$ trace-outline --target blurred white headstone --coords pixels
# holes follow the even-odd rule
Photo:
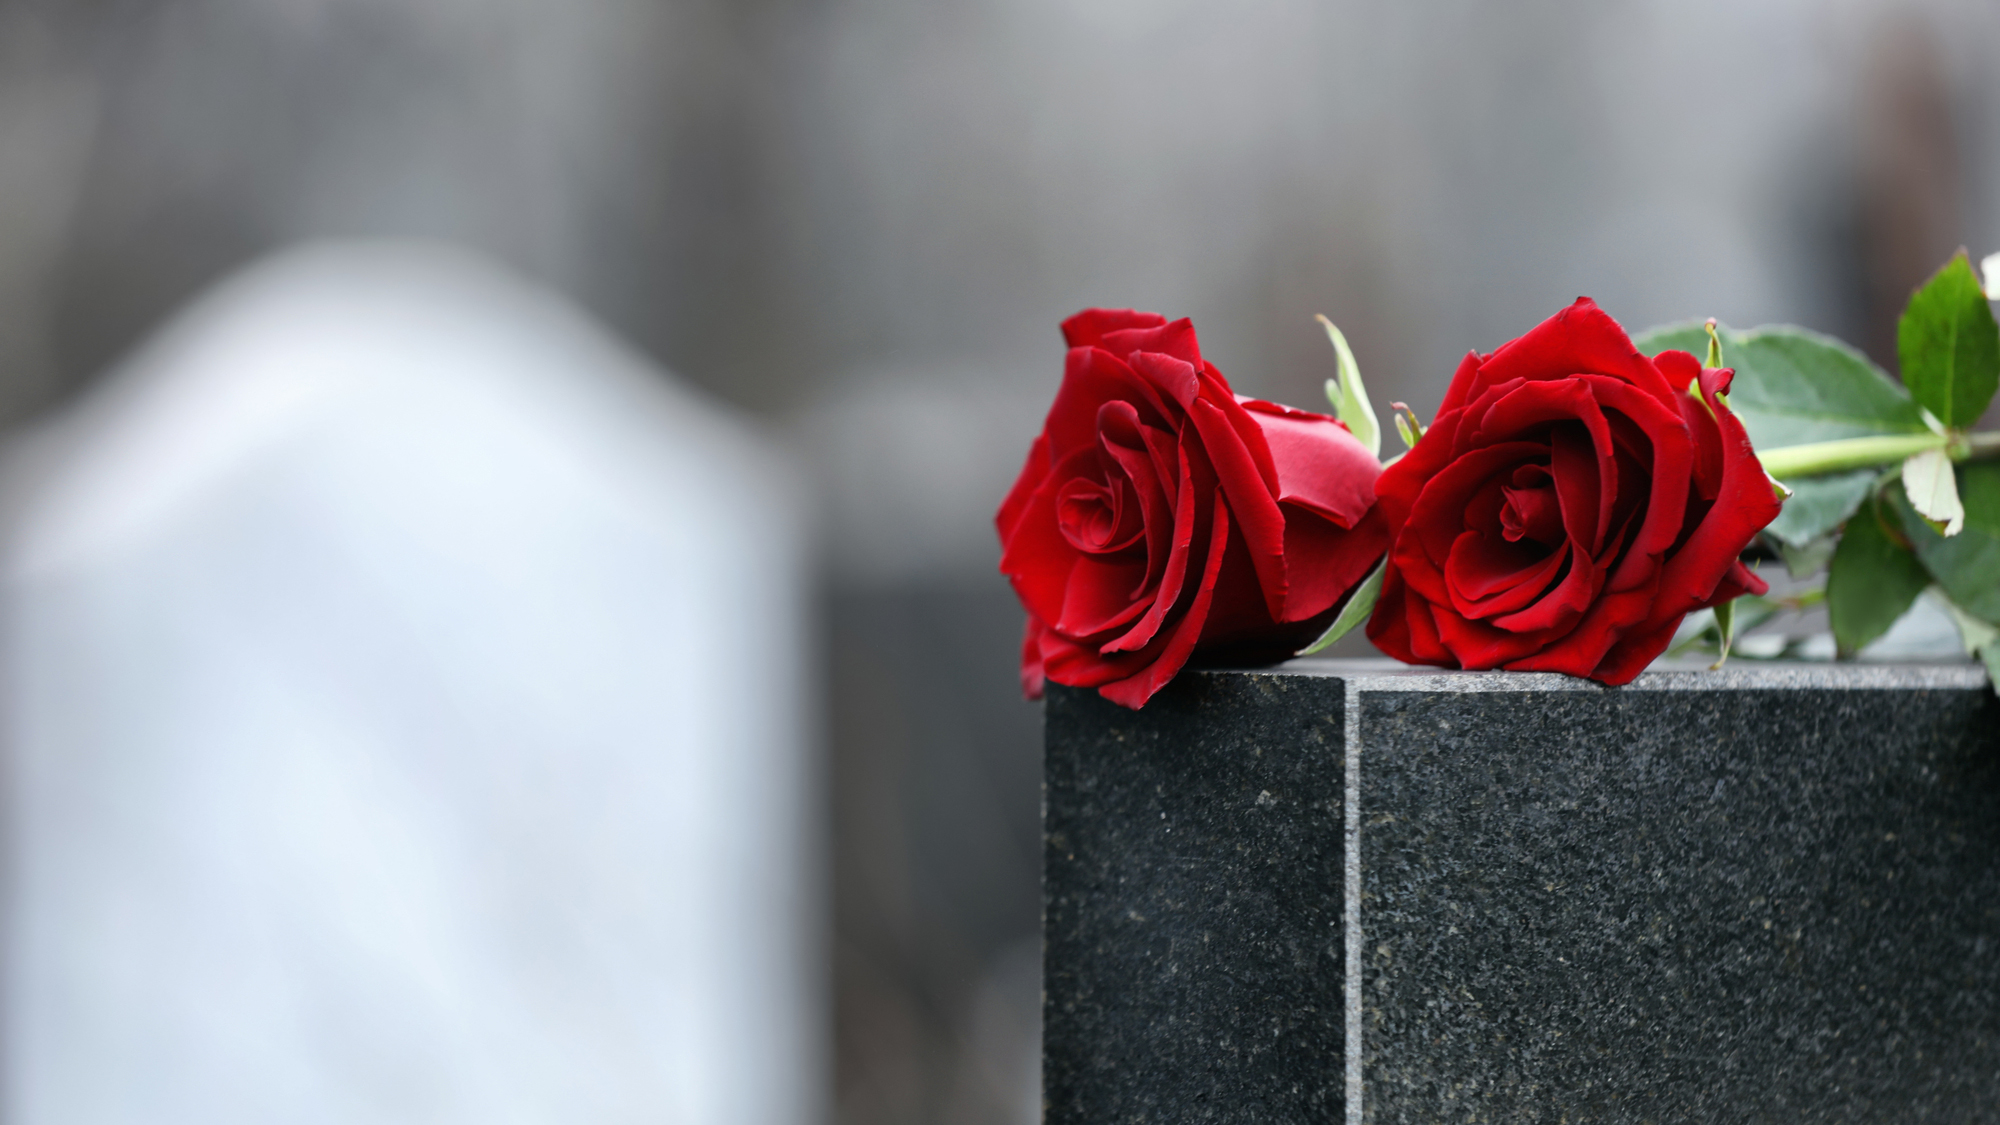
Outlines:
[[[181,1122],[691,1123],[797,1125],[819,1118],[823,1086],[814,830],[805,734],[803,535],[788,472],[743,426],[674,385],[554,298],[444,249],[365,243],[302,249],[241,274],[184,314],[90,399],[28,440],[12,461],[0,661],[10,759],[4,1108],[12,1125]]]

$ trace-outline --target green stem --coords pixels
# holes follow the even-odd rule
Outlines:
[[[1927,450],[1950,447],[1953,443],[1947,435],[1932,433],[1873,436],[1791,446],[1759,451],[1759,458],[1769,476],[1782,480],[1895,463]]]

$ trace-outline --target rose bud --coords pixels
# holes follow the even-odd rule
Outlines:
[[[1432,427],[1378,482],[1379,505],[1394,534],[1383,590],[1367,634],[1382,651],[1407,662],[1476,669],[1557,671],[1613,684],[1627,683],[1664,651],[1686,613],[1768,588],[1737,557],[1781,507],[1742,426],[1723,401],[1734,372],[1706,369],[1688,352],[1668,351],[1651,360],[1640,354],[1620,326],[1586,298],[1488,356],[1470,355],[1459,366]]]
[[[1387,545],[1387,529],[1374,509],[1378,462],[1335,418],[1236,396],[1222,374],[1202,358],[1191,323],[1136,311],[1089,309],[1062,324],[1069,348],[1062,383],[1043,430],[995,520],[1004,552],[1000,566],[1028,612],[1022,655],[1023,690],[1039,698],[1044,680],[1097,689],[1106,699],[1137,709],[1195,656],[1249,662],[1283,659],[1328,626],[1344,597],[1369,574]]]

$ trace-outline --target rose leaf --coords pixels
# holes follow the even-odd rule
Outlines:
[[[1717,326],[1723,356],[1736,373],[1729,394],[1729,407],[1743,422],[1755,448],[1764,449],[1886,434],[1930,432],[1919,407],[1906,391],[1864,355],[1837,339],[1794,326],[1774,325],[1743,331]],[[1648,330],[1634,341],[1641,352],[1649,356],[1677,348],[1701,356],[1709,345],[1705,322],[1689,322]]]
[[[1664,655],[1668,658],[1676,658],[1697,647],[1706,648],[1712,645],[1716,630],[1713,609],[1701,609],[1687,615],[1678,628],[1671,646]]]
[[[1794,603],[1753,595],[1744,595],[1728,603],[1733,635],[1731,654],[1761,659],[1769,656],[1746,650],[1744,646],[1753,639],[1745,635],[1783,611],[1802,608]],[[1665,654],[1667,658],[1677,657],[1697,647],[1722,654],[1719,606],[1690,613],[1677,630],[1675,642]],[[1776,635],[1765,635],[1768,639],[1784,640]]]
[[[1976,657],[1986,666],[1989,676],[1989,685],[2000,694],[2000,627],[1972,616],[1967,613],[1946,595],[1938,598],[1959,630],[1963,646],[1968,656]],[[1941,592],[1933,590],[1934,598]]]
[[[1333,644],[1369,617],[1380,595],[1388,560],[1386,553],[1371,573],[1353,592],[1331,626],[1316,640],[1295,654],[1301,656],[1313,655]]]
[[[1789,602],[1756,595],[1743,595],[1733,601],[1733,621],[1734,643],[1738,651],[1747,639],[1746,635],[1778,614],[1794,607]]]
[[[1975,656],[1982,650],[2000,640],[2000,627],[1981,620],[1966,612],[1947,596],[1940,596],[1941,591],[1934,590],[1931,595],[1940,601],[1958,629],[1966,655]]]
[[[1792,494],[1784,503],[1779,515],[1764,531],[1784,545],[1796,549],[1803,548],[1847,520],[1866,498],[1877,477],[1875,469],[1861,469],[1818,477],[1799,478],[1784,482]]]
[[[1838,653],[1847,658],[1883,634],[1902,615],[1931,580],[1922,565],[1906,546],[1891,539],[1875,506],[1869,504],[1849,520],[1830,565],[1826,599]]]
[[[1898,355],[1904,382],[1914,397],[1947,427],[1968,427],[1981,416],[2000,383],[2000,331],[1984,292],[1963,249],[1912,296],[1898,324]]]
[[[1788,574],[1794,579],[1803,579],[1824,569],[1829,563],[1836,548],[1838,536],[1827,534],[1796,547],[1781,541],[1777,542],[1777,550],[1786,567]]]
[[[1717,660],[1711,665],[1710,670],[1719,670],[1727,661],[1735,636],[1736,598],[1720,603],[1714,607],[1714,618],[1719,639]]]
[[[1954,537],[1963,529],[1964,511],[1957,492],[1952,463],[1943,449],[1932,449],[1912,456],[1904,461],[1901,474],[1908,500],[1915,511],[1946,538]]]
[[[2000,621],[2000,462],[1974,461],[1957,466],[1956,487],[1963,510],[1963,528],[1958,535],[1946,538],[1892,489],[1890,499],[1895,500],[1901,529],[1907,536],[1919,560],[1951,600],[1968,613],[1985,621]]]

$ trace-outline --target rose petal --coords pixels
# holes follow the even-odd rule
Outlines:
[[[1081,447],[1096,445],[1099,410],[1104,403],[1121,400],[1133,406],[1143,424],[1175,430],[1180,412],[1172,408],[1155,387],[1140,376],[1127,363],[1108,352],[1094,348],[1076,348],[1067,353],[1063,380],[1048,414],[1044,432],[1048,441],[1050,458],[1058,461]]]
[[[1285,620],[1284,520],[1276,501],[1267,487],[1249,448],[1224,414],[1224,408],[1204,397],[1191,404],[1187,414],[1195,426],[1248,549],[1266,599],[1268,610],[1273,620]],[[1231,399],[1228,406],[1242,412]]]
[[[1052,629],[1045,629],[1038,642],[1046,678],[1051,681],[1078,688],[1094,688],[1129,675],[1133,668],[1127,664],[1108,661],[1101,657],[1093,646],[1066,636]]]
[[[1115,468],[1100,481],[1073,478],[1057,490],[1057,513],[1059,527],[1073,548],[1091,555],[1124,554],[1138,544],[1144,532],[1143,513],[1135,490],[1121,469]],[[1104,459],[1116,463],[1107,452]]]
[[[1059,489],[1067,480],[1097,466],[1098,449],[1091,447],[1074,451],[1056,466],[1031,496],[1004,547],[1000,567],[1027,608],[1048,622],[1061,617],[1069,573],[1079,555],[1060,530],[1057,511]]]
[[[1493,626],[1517,633],[1535,632],[1545,635],[1544,644],[1554,637],[1564,635],[1582,619],[1601,589],[1604,573],[1573,539],[1570,545],[1568,569],[1555,588],[1529,606],[1515,613],[1491,618]]]
[[[1299,411],[1258,400],[1242,401],[1243,408],[1261,427],[1277,472],[1277,500],[1310,509],[1344,528],[1353,528],[1375,505],[1375,480],[1382,471],[1375,457],[1340,422],[1329,416]]]
[[[1650,590],[1643,589],[1617,594],[1600,595],[1583,619],[1558,638],[1552,639],[1539,651],[1506,664],[1508,671],[1554,671],[1582,677],[1600,678],[1600,665],[1606,654],[1635,623],[1644,619],[1653,595]]]
[[[1199,642],[1204,650],[1231,647],[1246,640],[1254,645],[1260,638],[1268,638],[1278,630],[1278,622],[1270,613],[1252,556],[1241,534],[1233,531],[1228,540]]]
[[[1009,538],[1032,494],[1047,476],[1050,466],[1046,436],[1036,435],[1021,471],[996,514],[995,523],[1003,546]]]
[[[1547,591],[1572,553],[1567,540],[1555,551],[1537,550],[1489,537],[1481,532],[1468,530],[1457,537],[1443,571],[1453,610],[1470,619],[1486,619],[1524,609]]]
[[[1715,502],[1664,565],[1660,597],[1653,620],[1659,622],[1706,603],[1735,565],[1736,556],[1746,547],[1753,536],[1776,518],[1781,506],[1739,420],[1707,389],[1703,390],[1718,427],[1722,456],[1722,475]]]
[[[1134,490],[1142,514],[1147,564],[1146,574],[1139,588],[1132,591],[1135,598],[1157,581],[1164,572],[1171,548],[1174,521],[1173,506],[1166,487],[1159,477],[1158,465],[1149,442],[1158,433],[1163,441],[1172,439],[1149,427],[1135,428],[1128,435],[1121,424],[1101,427],[1106,454],[1115,460]],[[1128,442],[1137,441],[1136,447]]]
[[[1279,488],[1276,466],[1262,427],[1243,406],[1241,400],[1232,392],[1226,379],[1213,365],[1204,363],[1201,367],[1201,398],[1215,407],[1228,422],[1249,454],[1267,493],[1275,497]]]
[[[1130,369],[1159,393],[1176,404],[1184,411],[1200,396],[1200,371],[1196,366],[1172,355],[1155,352],[1134,352],[1127,357]]]
[[[1054,625],[1056,631],[1081,640],[1123,626],[1147,611],[1148,602],[1133,600],[1133,591],[1140,586],[1146,568],[1142,559],[1124,562],[1086,554],[1077,559],[1068,576],[1061,614]]]
[[[1681,622],[1678,617],[1662,625],[1643,629],[1623,635],[1591,668],[1589,676],[1609,685],[1620,686],[1629,683],[1668,648]]]
[[[1040,647],[1040,638],[1043,631],[1042,622],[1031,613],[1027,612],[1021,649],[1020,677],[1023,697],[1031,701],[1041,699],[1044,693],[1046,679]]]
[[[1678,409],[1671,411],[1617,381],[1592,377],[1586,379],[1606,409],[1616,411],[1638,427],[1650,444],[1648,474],[1649,487],[1644,520],[1630,548],[1609,577],[1606,588],[1616,591],[1630,589],[1648,581],[1657,569],[1658,561],[1679,536],[1683,520],[1693,451],[1685,422]]]
[[[1590,436],[1574,425],[1558,425],[1550,431],[1551,473],[1563,513],[1564,524],[1572,540],[1585,555],[1593,555],[1601,544],[1601,535],[1609,516],[1611,493],[1616,490],[1615,465],[1608,455],[1610,451],[1607,440],[1601,457]]]
[[[1575,378],[1561,381],[1523,381],[1501,386],[1478,400],[1464,412],[1469,419],[1476,419],[1476,432],[1466,440],[1479,446],[1523,437],[1533,441],[1538,433],[1563,434],[1575,428],[1563,424],[1574,421],[1588,435],[1587,447],[1570,449],[1572,469],[1596,460],[1596,471],[1590,475],[1594,483],[1584,488],[1584,478],[1558,470],[1558,491],[1565,495],[1565,520],[1570,532],[1593,554],[1600,545],[1599,531],[1607,526],[1617,490],[1613,431],[1588,382]],[[1587,496],[1598,508],[1594,513],[1575,508]],[[1564,475],[1571,477],[1565,488]]]
[[[1230,525],[1230,513],[1223,495],[1218,492],[1213,502],[1214,515],[1205,565],[1200,584],[1192,603],[1176,625],[1166,643],[1149,663],[1129,678],[1105,684],[1098,689],[1104,698],[1130,708],[1141,707],[1181,670],[1195,647],[1207,618],[1210,603],[1226,549]]]
[[[1168,355],[1199,368],[1203,362],[1191,320],[1183,318],[1155,326],[1126,328],[1105,333],[1099,346],[1121,356],[1144,352]]]
[[[1495,475],[1474,491],[1466,503],[1465,527],[1495,537],[1506,539],[1506,531],[1501,519],[1501,512],[1506,503],[1506,490],[1514,483],[1532,480],[1538,475],[1540,485],[1552,488],[1545,466],[1523,464],[1510,473]],[[1556,511],[1556,542],[1567,542],[1567,535],[1560,527],[1559,504]]]
[[[1458,410],[1485,388],[1473,386],[1478,381],[1481,368],[1490,357],[1469,351],[1455,370],[1444,397],[1434,417],[1440,420],[1447,414]]]
[[[1301,505],[1287,503],[1280,506],[1284,512],[1288,589],[1286,609],[1290,621],[1301,621],[1316,617],[1330,608],[1368,576],[1389,544],[1388,526],[1377,512],[1371,511],[1350,530]]]
[[[1560,502],[1551,484],[1519,488],[1508,486],[1503,487],[1504,503],[1499,518],[1507,541],[1518,542],[1524,539],[1547,547],[1567,541],[1568,535],[1564,529]]]
[[[1140,328],[1155,328],[1167,324],[1167,319],[1159,314],[1128,309],[1113,309],[1091,308],[1082,311],[1062,322],[1061,331],[1067,344],[1070,348],[1101,346],[1107,333]]]
[[[1683,389],[1676,402],[1691,438],[1692,492],[1703,499],[1714,499],[1720,490],[1724,467],[1723,436],[1716,419],[1699,398],[1685,392],[1687,387],[1698,382],[1702,369],[1693,356],[1687,352],[1669,351],[1658,357],[1662,369],[1678,380],[1677,386]]]
[[[1468,620],[1443,605],[1432,604],[1432,615],[1442,645],[1452,653],[1460,667],[1475,670],[1496,669],[1510,661],[1537,652],[1545,640],[1540,634],[1511,632],[1484,621]]]
[[[1434,566],[1442,567],[1461,529],[1468,500],[1492,478],[1522,464],[1544,463],[1549,455],[1546,443],[1511,442],[1470,451],[1435,472],[1409,512],[1408,529]],[[1437,600],[1446,600],[1441,588]]]
[[[1418,597],[1411,596],[1400,572],[1392,561],[1385,573],[1383,588],[1366,628],[1366,636],[1381,651],[1404,662],[1456,667],[1458,662],[1441,643],[1434,622],[1429,603]]]
[[[1385,467],[1375,482],[1377,501],[1393,533],[1400,536],[1423,489],[1453,458],[1459,413],[1438,415],[1422,440],[1393,464]]]
[[[1126,634],[1102,645],[1098,651],[1107,654],[1140,650],[1152,642],[1173,607],[1181,598],[1197,529],[1207,521],[1209,513],[1201,509],[1201,503],[1211,497],[1215,487],[1213,470],[1197,446],[1193,434],[1184,435],[1180,445],[1180,471],[1179,502],[1175,511],[1173,536],[1163,576],[1153,591],[1153,600],[1147,611]],[[1206,560],[1194,559],[1194,566],[1203,566]]]
[[[1676,390],[1649,359],[1640,354],[1623,329],[1588,298],[1582,298],[1514,341],[1502,346],[1480,364],[1477,373],[1461,385],[1456,377],[1440,411],[1474,400],[1490,386],[1516,378],[1535,380],[1565,379],[1583,372],[1620,378],[1664,404],[1672,403]]]
[[[1767,582],[1750,570],[1740,561],[1735,562],[1714,591],[1704,603],[1694,608],[1711,608],[1724,602],[1747,594],[1761,596],[1768,593],[1769,587]]]

